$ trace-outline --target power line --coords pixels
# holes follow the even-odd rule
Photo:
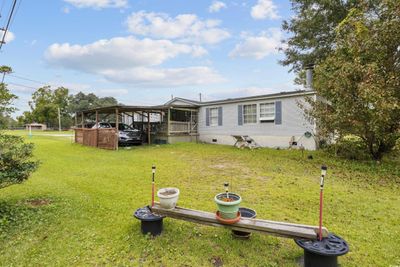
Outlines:
[[[13,85],[17,86],[24,87],[31,89],[35,89],[35,90],[38,88],[30,86],[21,84],[8,82],[7,84]]]
[[[19,4],[17,5],[15,13],[11,20],[10,27],[11,29],[11,25],[12,26],[16,16],[17,16],[19,9],[20,6],[22,2],[22,0],[21,0],[17,3]]]
[[[19,79],[28,81],[33,82],[38,84],[47,85],[51,85],[48,83],[43,82],[36,80],[35,80],[28,78],[13,74],[8,74],[9,77],[13,77]]]
[[[11,77],[31,82],[45,86],[49,86],[53,88],[56,87],[65,87],[64,85],[56,84],[48,82],[45,82],[29,78],[19,75],[15,75],[13,71],[13,74],[8,74],[8,77]]]
[[[7,22],[5,29],[0,29],[4,31],[2,38],[2,40],[0,42],[0,51],[2,47],[5,42],[5,38],[9,28],[13,13],[14,13],[15,8],[17,1],[18,0],[14,0],[12,6]]]

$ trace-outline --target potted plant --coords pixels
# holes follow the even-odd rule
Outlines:
[[[170,187],[172,188],[161,188],[157,193],[158,199],[159,197],[161,207],[165,209],[171,209],[175,208],[177,202],[179,197],[180,192],[178,188],[174,188]]]
[[[234,193],[230,193],[228,189],[229,184],[225,182],[224,186],[225,185],[226,192],[217,194],[214,198],[215,203],[216,202],[218,209],[216,216],[217,214],[217,219],[223,223],[230,224],[234,223],[240,220],[239,204],[240,204],[242,199],[239,195]]]

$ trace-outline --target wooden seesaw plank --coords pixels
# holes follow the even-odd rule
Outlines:
[[[221,224],[216,218],[215,214],[208,212],[195,210],[179,207],[178,206],[174,209],[164,209],[156,202],[152,210],[154,212],[161,215],[164,215],[171,218],[218,227],[223,227],[235,230],[247,232],[255,232],[273,235],[281,237],[296,239],[296,238],[317,239],[318,227],[314,226],[272,221],[268,220],[256,219],[243,218],[238,222],[232,225]],[[324,237],[328,236],[328,230],[323,226],[322,231]]]

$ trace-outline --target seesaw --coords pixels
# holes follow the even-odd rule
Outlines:
[[[334,267],[338,266],[337,257],[345,254],[350,250],[345,240],[334,234],[329,232],[328,229],[322,226],[322,212],[324,180],[327,168],[324,165],[321,169],[320,195],[319,226],[315,226],[244,217],[239,213],[240,196],[234,193],[229,193],[228,184],[225,182],[225,193],[218,194],[215,198],[218,208],[217,213],[213,213],[176,206],[179,194],[179,189],[175,188],[164,188],[159,190],[157,194],[160,199],[160,203],[154,201],[154,184],[155,166],[152,167],[152,205],[137,209],[134,216],[141,221],[141,229],[144,234],[158,235],[162,233],[163,227],[163,218],[167,217],[171,218],[210,226],[227,228],[239,233],[258,233],[271,235],[279,237],[294,239],[297,245],[304,249],[304,266],[309,267],[323,266],[324,267]]]

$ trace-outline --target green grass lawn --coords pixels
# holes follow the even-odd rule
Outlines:
[[[109,151],[86,147],[71,143],[71,138],[41,135],[29,139],[36,144],[35,155],[41,162],[40,168],[27,182],[0,190],[0,266],[63,266],[67,265],[146,266],[213,266],[222,262],[224,266],[296,266],[303,252],[292,240],[263,235],[255,234],[247,241],[233,239],[229,230],[199,225],[165,218],[163,235],[153,238],[140,234],[140,222],[132,218],[133,210],[150,203],[151,197],[151,164],[157,164],[156,187],[174,186],[181,190],[179,204],[185,207],[213,212],[216,208],[213,198],[216,193],[223,191],[223,181],[230,181],[232,191],[242,195],[244,206],[255,208],[259,218],[316,225],[318,221],[319,187],[320,165],[327,164],[329,169],[325,187],[325,227],[344,238],[350,243],[350,253],[340,258],[341,266],[381,266],[400,265],[400,162],[395,159],[376,165],[372,163],[359,163],[331,158],[321,152],[313,152],[314,160],[306,160],[299,151],[264,149],[252,151],[225,146],[186,143],[171,145],[135,147],[129,150]]]

